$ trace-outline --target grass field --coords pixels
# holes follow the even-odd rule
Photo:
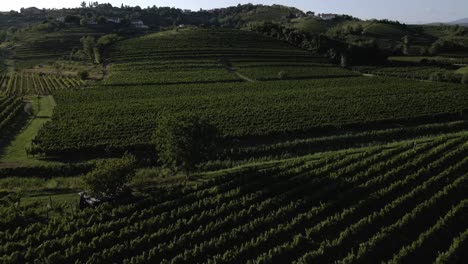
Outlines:
[[[463,67],[455,71],[455,73],[460,74],[466,74],[464,75],[468,74],[468,67]]]
[[[31,147],[32,141],[36,136],[39,130],[43,127],[45,123],[51,120],[53,110],[56,104],[52,96],[43,96],[41,97],[31,97],[31,101],[34,107],[35,116],[30,119],[26,125],[8,146],[3,151],[3,155],[0,156],[0,166],[25,166],[46,164],[50,164],[50,162],[44,162],[27,155],[26,149]]]

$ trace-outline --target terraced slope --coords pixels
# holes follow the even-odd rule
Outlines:
[[[58,104],[52,121],[39,133],[34,151],[54,155],[94,152],[99,153],[109,148],[119,151],[126,149],[153,149],[150,138],[154,130],[156,117],[160,114],[189,113],[208,118],[218,127],[227,139],[277,136],[284,135],[293,136],[298,133],[321,131],[325,128],[338,128],[352,125],[363,127],[377,123],[385,123],[390,127],[401,124],[405,120],[412,120],[417,123],[426,122],[446,122],[440,117],[450,116],[454,119],[461,119],[464,112],[468,107],[468,90],[462,85],[428,83],[389,78],[367,78],[329,64],[322,58],[291,47],[286,43],[261,37],[249,32],[221,29],[191,29],[163,32],[129,40],[117,45],[111,55],[113,63],[111,75],[95,89],[83,91],[59,91],[54,94]],[[261,81],[247,82],[235,76],[235,70],[249,78]],[[277,80],[279,70],[286,72],[286,80]]]
[[[7,131],[11,129],[12,124],[15,122],[15,118],[20,115],[23,110],[24,106],[23,102],[21,98],[15,97],[0,97],[0,141],[2,141],[4,134],[7,134]]]
[[[17,73],[13,74],[4,75],[0,76],[0,94],[11,95],[26,95],[49,94],[54,91],[66,89],[71,89],[80,87],[83,82],[77,78],[67,77],[60,77],[52,75],[29,74],[25,73]]]
[[[416,261],[427,263],[456,263],[467,258],[464,248],[468,226],[468,195],[466,188],[468,181],[468,134],[466,132],[444,136],[361,149],[348,150],[281,161],[269,166],[250,167],[227,173],[197,185],[171,189],[166,186],[153,198],[149,197],[128,205],[105,205],[98,208],[71,213],[63,212],[61,217],[48,222],[25,209],[18,214],[17,219],[2,219],[0,227],[0,258],[1,262],[57,261],[64,262],[181,263],[357,263],[382,262],[395,263]]]

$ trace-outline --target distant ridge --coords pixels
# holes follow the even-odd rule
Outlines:
[[[468,26],[468,18],[464,18],[462,19],[457,20],[455,21],[447,23],[449,24],[458,24]]]

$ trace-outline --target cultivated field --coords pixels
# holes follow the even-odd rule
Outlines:
[[[115,150],[151,148],[150,139],[155,127],[155,121],[158,115],[172,113],[190,113],[209,118],[220,130],[226,139],[286,135],[316,131],[326,128],[338,128],[344,126],[363,126],[373,124],[386,124],[391,127],[405,120],[417,119],[421,122],[441,122],[442,116],[449,116],[453,119],[461,119],[467,108],[468,90],[463,85],[429,83],[377,77],[372,78],[362,77],[351,71],[332,66],[321,57],[295,49],[284,43],[260,37],[248,32],[228,30],[183,30],[159,33],[125,41],[115,48],[111,75],[94,89],[73,91],[59,91],[54,94],[58,105],[52,122],[48,123],[37,137],[34,152],[55,155],[102,151],[107,147]],[[279,72],[286,72],[287,76],[282,81],[278,79]]]
[[[0,97],[0,141],[2,138],[2,134],[6,134],[11,127],[14,123],[16,118],[23,112],[24,104],[21,98],[15,97]]]
[[[67,77],[60,77],[52,75],[46,75],[22,73],[18,73],[14,74],[7,74],[0,76],[0,94],[11,95],[43,95],[50,94],[55,91],[66,89],[78,88],[84,83],[77,78]]]
[[[107,205],[78,212],[59,204],[51,206],[64,217],[45,222],[40,220],[44,212],[32,211],[19,222],[12,218],[1,219],[2,231],[0,235],[0,259],[5,262],[38,260],[68,262],[77,260],[81,262],[164,263],[193,263],[198,262],[221,263],[333,263],[362,263],[386,261],[390,263],[413,262],[457,263],[466,257],[465,247],[468,224],[468,200],[466,189],[468,178],[468,135],[464,132],[379,146],[326,153],[246,167],[223,173],[202,183],[184,187],[163,187],[151,196],[130,204]],[[12,215],[8,209],[2,209],[2,215]]]
[[[453,65],[416,62],[416,57],[404,56],[400,61],[356,67],[339,67],[340,55],[333,60],[310,50],[302,50],[290,44],[308,40],[289,28],[265,27],[264,36],[249,31],[219,27],[189,27],[160,28],[158,33],[133,32],[132,23],[125,26],[101,22],[87,30],[85,26],[69,27],[52,20],[38,27],[55,26],[46,37],[28,34],[28,30],[19,31],[19,45],[9,44],[18,68],[0,76],[0,263],[338,263],[465,263],[468,258],[468,90],[462,77],[463,67],[451,81],[457,68]],[[280,20],[295,27],[329,34],[350,31],[349,38],[377,40],[369,47],[371,54],[378,44],[398,48],[409,31],[413,48],[426,48],[437,38],[426,31],[389,21],[319,20],[309,17]],[[241,13],[229,12],[229,19],[240,18],[250,21],[294,15],[295,10],[279,6],[256,8],[247,5]],[[99,27],[118,28],[122,36],[107,36],[108,45],[82,38],[82,33],[100,37]],[[78,192],[99,190],[90,195],[105,200],[100,204],[89,204],[84,195],[78,203]],[[200,117],[200,122],[174,119],[175,129],[161,117]],[[315,47],[335,43],[322,37],[300,46]],[[98,9],[127,11],[128,7],[118,8],[103,6],[82,9],[91,12]],[[63,47],[51,52],[47,45],[59,43],[64,35]],[[148,17],[163,17],[163,13],[151,16],[158,8],[141,11]],[[212,133],[208,146],[198,146],[199,140]],[[82,75],[89,73],[87,82],[71,76]],[[83,24],[89,20],[77,20],[80,16],[67,18]],[[171,171],[172,164],[181,167]],[[123,184],[112,189],[115,182]]]

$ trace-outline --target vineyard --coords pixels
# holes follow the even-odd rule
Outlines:
[[[14,74],[7,74],[0,76],[0,94],[11,95],[42,95],[49,94],[55,91],[66,89],[71,89],[78,88],[82,85],[82,81],[76,78],[68,77],[60,77],[52,75],[45,75],[25,73],[16,73]]]
[[[165,187],[151,195],[139,198],[135,202],[119,205],[103,205],[94,210],[74,211],[54,203],[60,216],[47,221],[44,209],[36,210],[27,206],[16,208],[1,207],[2,215],[8,216],[0,220],[0,262],[5,263],[41,262],[56,263],[202,263],[403,263],[460,263],[468,257],[466,251],[468,227],[468,196],[466,189],[468,182],[468,134],[465,132],[365,148],[344,150],[279,161],[269,166],[256,165],[227,172],[196,185]]]
[[[15,118],[23,112],[24,104],[21,98],[13,97],[0,97],[0,142],[3,138],[2,135],[6,134],[8,130],[10,130],[15,121]]]
[[[107,148],[116,150],[152,148],[150,141],[158,114],[188,113],[207,118],[219,128],[224,138],[229,139],[276,136],[281,135],[293,136],[298,133],[318,131],[329,128],[386,123],[395,126],[406,120],[419,120],[418,122],[440,122],[463,120],[467,110],[468,90],[464,86],[457,84],[440,84],[379,77],[371,78],[359,76],[354,72],[331,65],[325,58],[292,47],[287,43],[259,36],[251,32],[225,29],[189,29],[176,31],[167,31],[127,40],[117,44],[111,51],[112,63],[110,75],[94,89],[82,90],[66,90],[53,92],[57,103],[52,120],[38,133],[32,153],[42,153],[49,155],[102,152]],[[234,73],[241,74],[260,81],[247,82]],[[283,80],[277,80],[281,72],[285,73]],[[444,116],[451,116],[451,120],[442,120]]]
[[[293,263],[376,264],[422,263],[445,264],[468,263],[468,69],[468,29],[461,25],[409,25],[386,19],[363,20],[351,14],[326,14],[279,5],[248,4],[197,11],[152,5],[147,7],[84,1],[77,8],[26,7],[0,13],[0,263],[67,263],[260,264]]]
[[[282,76],[278,75],[284,75],[283,79],[299,79],[322,78],[330,78],[347,77],[360,76],[355,73],[345,69],[337,68],[334,66],[329,67],[319,66],[312,66],[301,64],[298,65],[266,66],[261,65],[259,66],[240,66],[239,68],[241,73],[251,78],[258,80],[268,80],[281,79]]]
[[[414,66],[410,67],[397,67],[367,68],[359,69],[363,72],[383,76],[389,76],[419,80],[423,80],[442,81],[447,82],[460,83],[462,79],[463,75],[461,74],[456,74],[455,69],[449,69],[440,67],[422,66]]]
[[[311,81],[303,80],[298,81],[294,80],[248,83],[201,84],[185,85],[128,87],[124,86],[72,91],[61,91],[54,94],[57,102],[52,122],[47,124],[37,137],[37,151],[53,155],[64,153],[95,151],[106,147],[117,148],[128,148],[149,144],[155,125],[155,121],[159,113],[178,113],[189,112],[210,119],[227,138],[237,137],[262,136],[314,130],[323,127],[337,127],[349,124],[362,124],[388,120],[396,120],[412,118],[435,119],[442,113],[452,113],[461,117],[467,107],[468,90],[461,85],[439,84],[405,81],[401,82],[391,78],[378,78],[354,77],[350,78],[324,79]]]

